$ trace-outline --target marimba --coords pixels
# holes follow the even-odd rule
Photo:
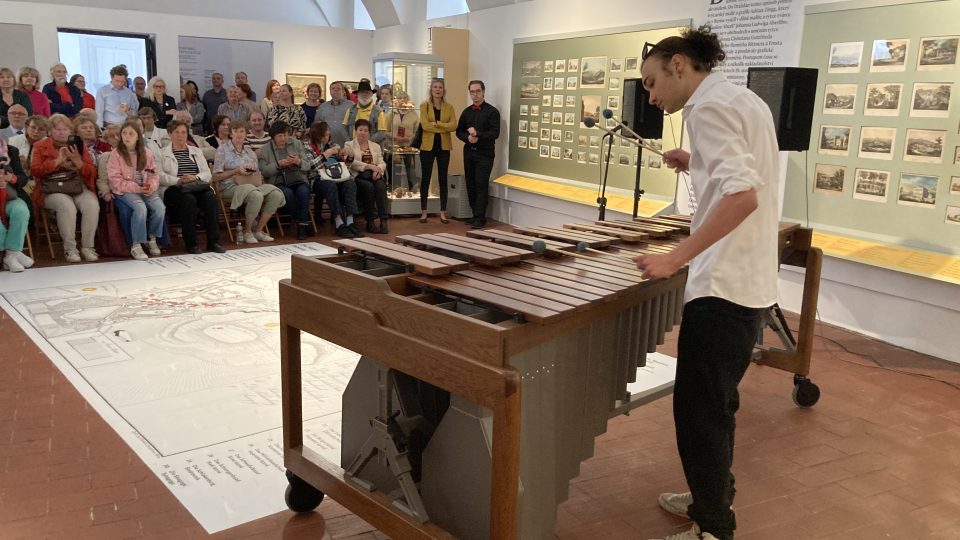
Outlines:
[[[336,241],[340,254],[315,258],[293,256],[290,280],[280,282],[284,448],[288,478],[287,505],[295,511],[312,511],[327,494],[390,536],[397,538],[554,538],[556,506],[567,497],[569,481],[578,474],[580,462],[593,454],[594,438],[605,431],[608,419],[632,406],[627,387],[644,361],[680,319],[686,268],[668,279],[644,280],[631,259],[638,254],[668,251],[689,232],[689,222],[680,216],[636,221],[609,221],[563,226],[470,231],[466,236],[443,234],[400,235],[395,244],[369,238]],[[361,353],[361,359],[344,395],[341,464],[329,463],[303,444],[301,393],[300,330]],[[781,231],[781,240],[788,243],[796,231]]]

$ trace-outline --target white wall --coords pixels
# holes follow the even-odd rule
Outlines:
[[[427,52],[428,27],[451,26],[470,30],[470,77],[486,81],[488,101],[497,106],[508,123],[513,47],[514,39],[646,24],[692,18],[696,26],[705,22],[707,0],[675,0],[668,2],[625,0],[536,0],[529,2],[474,12],[466,15],[377,30],[374,40],[374,52]],[[959,286],[838,259],[826,258],[822,275],[819,313],[821,320],[907,348],[960,363],[960,290]],[[578,209],[556,200],[503,189],[493,189],[492,211],[496,219],[522,221],[532,216],[543,224],[579,215],[587,220],[595,215],[595,210]],[[792,311],[798,311],[800,303],[799,275],[788,270],[781,274],[781,305]],[[505,145],[510,143],[505,135],[499,140],[494,177],[507,170]],[[807,5],[830,3],[826,0],[797,0]],[[800,43],[796,43],[794,56],[798,57]],[[448,86],[448,91],[466,91]]]
[[[39,6],[29,2],[0,1],[0,10],[5,22],[32,25],[36,65],[42,75],[47,74],[50,66],[58,61],[57,27],[137,33],[156,34],[158,74],[168,81],[179,81],[178,35],[184,35],[223,38],[274,41],[274,78],[282,81],[286,72],[326,74],[329,80],[355,80],[372,75],[372,32],[359,30],[176,15],[71,6]],[[250,81],[254,90],[261,94],[266,81]]]

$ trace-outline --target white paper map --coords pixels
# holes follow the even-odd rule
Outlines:
[[[278,281],[290,276],[290,254],[315,255],[336,251],[318,244],[297,244],[213,254],[31,270],[0,282],[4,305],[75,386],[173,492],[208,532],[214,532],[283,510],[286,481],[283,474],[280,368]],[[338,463],[341,395],[357,362],[357,354],[302,333],[303,401],[307,445]]]

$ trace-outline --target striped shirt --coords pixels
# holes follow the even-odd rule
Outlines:
[[[268,133],[264,131],[262,137],[257,137],[251,132],[247,133],[245,143],[254,153],[258,152],[260,148],[270,142],[271,139]]]
[[[199,175],[199,168],[196,162],[190,157],[190,153],[188,149],[182,150],[173,150],[173,153],[177,160],[178,168],[177,176],[181,176],[189,174],[195,175]]]

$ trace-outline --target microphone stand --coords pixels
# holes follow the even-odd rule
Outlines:
[[[643,162],[643,151],[644,147],[642,145],[638,145],[637,161],[635,175],[635,183],[632,218],[638,218],[639,199],[644,195],[645,190],[641,189],[641,165]]]
[[[612,150],[613,138],[613,134],[608,132],[603,135],[600,147],[603,148],[602,140],[607,138],[607,154],[605,160],[604,168],[601,181],[601,193],[597,200],[599,207],[599,221],[605,221],[605,215],[607,200],[605,193]]]

